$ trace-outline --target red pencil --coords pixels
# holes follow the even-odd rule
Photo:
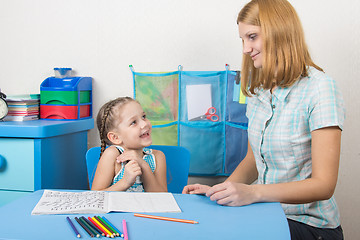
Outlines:
[[[88,217],[89,220],[102,232],[102,236],[104,236],[108,235],[103,229],[103,228],[96,223],[91,217]]]
[[[103,230],[107,233],[107,237],[109,237],[114,238],[113,234],[103,225],[101,221],[100,222],[96,216],[95,215],[92,219],[100,226],[101,226]]]
[[[95,219],[99,221],[98,222],[103,226],[103,228],[107,230],[107,233],[108,231],[111,235],[112,236],[116,237],[116,233],[109,228],[103,221],[100,217],[101,216],[94,216]]]

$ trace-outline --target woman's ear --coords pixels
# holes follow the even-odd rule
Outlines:
[[[120,145],[122,143],[122,139],[120,137],[117,133],[113,132],[112,133],[111,131],[107,133],[107,137],[112,143],[116,145]]]

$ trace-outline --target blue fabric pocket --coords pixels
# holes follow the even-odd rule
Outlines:
[[[190,169],[189,174],[195,176],[227,176],[231,174],[247,153],[247,125],[248,121],[245,115],[247,105],[239,103],[240,91],[240,86],[236,84],[236,72],[227,70],[223,71],[183,71],[179,67],[179,71],[164,73],[146,73],[134,72],[131,66],[134,82],[134,96],[140,103],[154,125],[153,132],[153,144],[160,145],[178,145],[186,148],[191,152]],[[218,121],[211,121],[206,118],[191,118],[193,108],[192,104],[198,104],[200,108],[197,115],[204,115],[209,107],[214,107],[219,118]],[[187,88],[195,89],[191,85],[199,85],[201,90],[206,85],[205,91],[199,91],[189,97]],[[203,99],[211,99],[207,106],[201,106]]]

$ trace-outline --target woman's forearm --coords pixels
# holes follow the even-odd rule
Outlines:
[[[318,201],[329,199],[333,195],[334,189],[330,187],[327,183],[322,181],[318,179],[314,179],[310,178],[305,180],[294,182],[274,184],[256,184],[251,187],[253,187],[258,198],[256,202],[278,202],[292,204],[303,204]]]
[[[254,182],[257,178],[258,174],[256,166],[255,159],[250,145],[248,142],[248,149],[247,154],[234,171],[227,179],[226,181],[236,182],[241,183],[250,184]]]

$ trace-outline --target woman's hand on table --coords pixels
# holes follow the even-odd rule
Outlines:
[[[256,193],[254,185],[249,185],[241,183],[229,182],[224,182],[213,186],[206,191],[206,196],[210,197],[211,201],[216,201],[219,205],[234,206],[239,206],[248,205],[258,201],[258,194]]]
[[[210,188],[210,186],[199,184],[191,184],[193,185],[189,185],[185,186],[182,192],[182,194],[205,194]]]

